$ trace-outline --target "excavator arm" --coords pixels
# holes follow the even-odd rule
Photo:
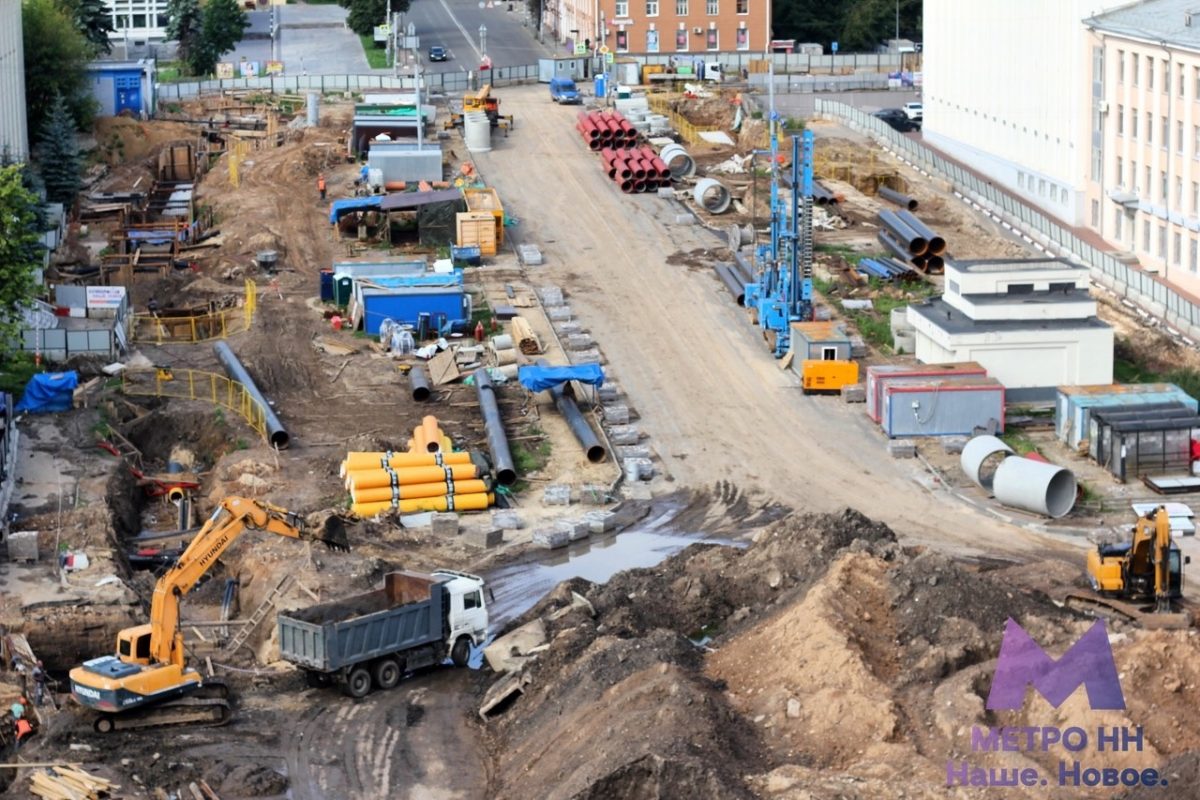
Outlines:
[[[1170,531],[1170,518],[1165,508],[1161,507],[1157,510],[1155,517],[1155,531],[1153,551],[1154,585],[1156,612],[1165,613],[1171,611],[1170,584],[1170,550],[1172,541]]]
[[[150,619],[150,658],[161,664],[184,664],[183,638],[179,630],[179,599],[193,588],[234,541],[247,530],[257,530],[295,539],[321,541],[335,549],[349,549],[344,528],[339,517],[329,516],[318,530],[310,529],[300,516],[269,504],[243,497],[230,497],[223,500],[170,570],[157,582],[152,599]]]

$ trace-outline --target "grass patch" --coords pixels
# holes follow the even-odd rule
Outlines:
[[[850,247],[843,245],[817,244],[814,249],[816,252],[839,256],[855,267],[863,258],[872,257],[883,257],[858,251]]]
[[[538,439],[531,439],[512,443],[511,451],[515,469],[519,475],[525,475],[538,471],[548,463],[551,451],[551,447],[548,437]],[[531,428],[528,435],[542,435],[540,428]]]
[[[11,393],[19,397],[26,385],[31,379],[33,375],[41,371],[34,363],[33,355],[20,352],[7,355],[0,364],[0,391]]]
[[[849,309],[844,308],[840,294],[842,287],[829,280],[814,276],[814,288],[847,319],[853,323],[866,343],[886,353],[891,353],[892,339],[890,317],[892,310],[935,295],[939,291],[935,285],[925,282],[902,286],[885,283],[876,278],[870,278],[868,284],[872,297],[873,308],[869,310]],[[859,253],[842,246],[827,246],[818,246],[818,250],[839,255],[855,265],[862,258],[871,257],[870,254]]]
[[[1114,348],[1114,381],[1121,383],[1155,383],[1160,382],[1173,383],[1192,397],[1200,397],[1200,371],[1182,367],[1160,372],[1139,361],[1137,355],[1125,339],[1118,339]]]
[[[372,35],[360,35],[359,37],[370,68],[375,69],[384,69],[390,66],[388,62],[386,48],[377,48]]]
[[[471,323],[483,323],[485,330],[490,330],[494,320],[494,313],[486,299],[487,298],[481,298],[478,304],[474,305],[471,318]],[[472,324],[471,328],[475,328],[475,324]]]
[[[180,81],[184,79],[182,63],[178,61],[165,61],[159,63],[156,75],[157,82],[167,83]]]
[[[1003,433],[999,438],[1011,447],[1019,455],[1023,456],[1031,452],[1037,452],[1037,446],[1029,436],[1023,432],[1018,430]]]

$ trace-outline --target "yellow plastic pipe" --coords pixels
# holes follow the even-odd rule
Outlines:
[[[477,465],[468,463],[448,465],[444,467],[436,466],[410,467],[393,470],[397,485],[407,485],[442,482],[446,481],[448,476],[455,481],[475,479],[481,477]],[[348,475],[346,480],[348,489],[363,489],[392,486],[393,472],[377,469],[353,472]]]
[[[400,501],[395,506],[390,502],[378,502],[355,504],[351,506],[351,512],[360,518],[369,518],[393,509],[401,513],[415,513],[429,511],[436,512],[486,510],[494,501],[494,493],[476,493],[464,495],[418,498]]]
[[[395,469],[404,467],[423,466],[436,466],[440,464],[470,464],[470,453],[465,451],[451,452],[446,447],[440,453],[409,452],[405,453],[367,452],[349,452],[346,459],[342,464],[340,476],[344,478],[351,472],[384,468],[385,464]]]
[[[489,488],[484,480],[467,480],[455,482],[452,490],[446,482],[407,485],[397,486],[400,499],[407,499],[478,493],[486,493]],[[391,501],[393,494],[391,486],[372,488],[355,488],[350,493],[353,502],[357,504],[387,501]]]
[[[425,450],[432,453],[440,452],[444,433],[439,427],[437,417],[430,415],[423,418],[422,423],[423,438],[425,443]]]

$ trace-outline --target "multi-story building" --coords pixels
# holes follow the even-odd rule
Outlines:
[[[22,38],[21,0],[0,0],[0,153],[5,153],[14,160],[23,161],[29,157],[25,96],[23,43]]]
[[[764,52],[768,47],[771,0],[596,0],[597,5],[591,18],[595,27],[582,39],[590,37],[615,53],[660,54],[688,56],[721,51]]]
[[[1193,294],[1200,295],[1200,47],[1200,5],[1194,0],[1149,0],[1085,20],[1089,70],[1088,82],[1081,89],[1089,97],[1089,157],[1086,175],[1087,209],[1085,224],[1119,249],[1132,253],[1143,267],[1156,272],[1164,279]]]
[[[123,55],[128,58],[128,51],[141,49],[150,41],[161,41],[165,38],[168,21],[168,0],[105,0],[111,13],[114,31],[109,38],[115,43],[124,43],[127,52]]]

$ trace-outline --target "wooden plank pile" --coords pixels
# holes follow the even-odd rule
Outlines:
[[[102,797],[107,797],[121,787],[105,779],[91,775],[76,767],[56,766],[51,768],[34,772],[31,778],[30,790],[35,795],[46,800],[97,800]]]

